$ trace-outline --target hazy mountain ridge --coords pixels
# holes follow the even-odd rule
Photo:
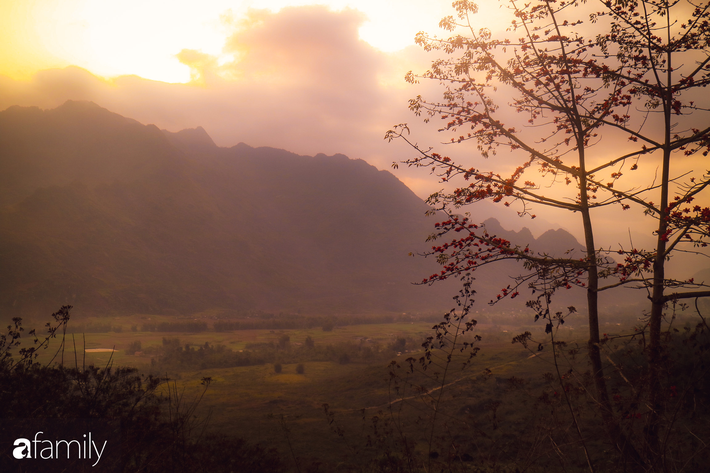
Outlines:
[[[448,308],[453,290],[437,285],[432,288],[410,285],[438,268],[432,259],[412,258],[407,253],[424,250],[435,219],[423,217],[427,206],[391,173],[341,155],[300,156],[272,148],[252,148],[242,143],[231,148],[218,148],[202,127],[171,133],[119,116],[92,103],[69,102],[53,110],[13,107],[0,113],[0,176],[4,176],[0,200],[1,275],[0,306],[7,313],[55,310],[58,304],[68,303],[87,313],[192,313],[212,308],[354,312],[377,310],[427,310]],[[559,230],[552,248],[561,248],[559,237],[572,236]],[[520,231],[517,237],[534,241],[530,232]]]
[[[184,129],[177,132],[170,132],[166,130],[161,130],[171,144],[179,148],[195,151],[199,151],[205,148],[213,148],[217,147],[213,140],[201,126],[191,129]]]
[[[529,228],[524,228],[517,232],[504,229],[498,221],[492,217],[482,222],[487,232],[510,241],[515,245],[523,246],[530,245],[531,249],[540,254],[545,254],[557,256],[562,256],[566,253],[577,255],[582,258],[584,247],[570,233],[562,229],[548,230],[535,239]]]

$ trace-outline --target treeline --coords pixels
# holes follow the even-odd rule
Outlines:
[[[94,322],[96,323],[79,324],[75,324],[67,325],[66,332],[78,334],[83,333],[105,333],[114,332],[119,333],[123,331],[123,326],[114,326],[109,323]]]
[[[223,345],[206,342],[202,344],[182,344],[178,338],[163,338],[162,345],[147,348],[142,350],[140,341],[134,341],[126,351],[127,355],[140,352],[144,355],[152,356],[152,367],[159,371],[170,370],[195,370],[283,363],[300,363],[312,361],[327,361],[342,364],[357,362],[369,363],[388,360],[399,353],[420,347],[422,343],[402,337],[388,344],[382,344],[365,340],[357,342],[347,341],[331,344],[318,344],[309,336],[299,345],[292,344],[289,335],[282,335],[278,342],[264,342],[247,344],[245,349],[236,351]]]
[[[257,329],[310,329],[320,327],[327,331],[331,330],[336,326],[378,324],[408,322],[418,320],[422,316],[406,314],[360,315],[319,316],[315,315],[279,314],[259,313],[259,314],[225,320],[221,320],[214,323],[213,327],[216,332]],[[428,316],[427,320],[437,320],[433,316]]]
[[[207,331],[209,328],[207,323],[202,321],[170,321],[172,322],[146,323],[140,326],[136,325],[131,326],[131,332],[180,332],[195,333]],[[85,324],[73,324],[67,327],[67,333],[107,333],[111,332],[120,333],[124,330],[122,325],[113,325],[109,323],[94,322]]]
[[[331,331],[338,327],[357,325],[392,323],[430,322],[437,324],[440,320],[441,314],[407,314],[319,316],[315,315],[281,314],[258,313],[220,320],[211,323],[195,320],[177,320],[158,322],[146,322],[140,325],[136,324],[129,326],[132,332],[198,333],[207,331],[222,332],[245,330],[275,330],[320,329],[326,331]],[[525,311],[513,313],[482,313],[475,316],[479,324],[488,325],[527,325],[533,322],[531,314]],[[124,326],[101,321],[88,323],[72,323],[67,326],[67,333],[119,333],[130,329]],[[613,322],[630,318],[614,317],[612,313],[608,319]],[[575,325],[580,320],[571,321],[569,325]]]
[[[211,326],[206,321],[190,320],[180,320],[157,322],[146,322],[140,325],[135,324],[130,327],[131,332],[170,332],[197,333],[212,330],[216,332],[225,332],[241,330],[267,329],[272,330],[305,329],[321,328],[325,331],[331,331],[338,326],[360,325],[422,321],[437,321],[438,314],[415,315],[405,314],[320,316],[291,314],[256,313],[229,319],[215,321]],[[120,333],[125,329],[123,325],[114,325],[109,322],[92,322],[90,323],[74,323],[67,325],[66,333],[106,333],[113,332]]]
[[[270,362],[262,353],[249,351],[235,351],[223,345],[214,345],[207,342],[202,345],[187,344],[183,345],[178,338],[167,338],[163,337],[162,346],[148,348],[143,353],[149,355],[155,355],[152,359],[152,366],[161,369],[180,370],[185,369],[192,370],[259,365]]]
[[[208,330],[208,325],[206,322],[194,321],[177,321],[173,322],[147,323],[142,325],[141,331],[146,332],[183,332],[194,333],[203,332]]]

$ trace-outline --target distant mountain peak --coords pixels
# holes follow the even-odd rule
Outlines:
[[[48,113],[74,118],[79,116],[94,120],[97,117],[101,116],[123,121],[128,122],[138,123],[137,121],[130,118],[124,117],[101,106],[91,101],[86,101],[68,100],[57,108],[47,110]]]
[[[512,230],[505,230],[497,219],[491,217],[484,221],[483,224],[490,235],[491,234],[499,234],[503,233],[507,235],[515,235],[514,239],[516,244],[527,244],[519,242],[530,242],[536,240],[530,230],[526,226],[517,232]]]
[[[72,133],[83,129],[90,133],[94,130],[106,130],[112,128],[116,130],[126,126],[131,127],[145,127],[140,122],[111,111],[91,101],[84,101],[68,100],[61,105],[53,109],[47,109],[42,112],[47,121],[59,120],[67,130],[72,129]]]
[[[91,101],[72,100],[68,100],[58,107],[53,110],[59,111],[68,110],[108,110]]]
[[[532,250],[542,253],[558,256],[562,256],[562,253],[569,251],[577,251],[581,250],[585,247],[577,241],[575,237],[564,229],[548,230],[536,239],[526,226],[519,231],[508,230],[504,229],[498,220],[494,218],[489,218],[482,223],[488,233],[505,239],[509,241],[514,245],[524,246],[529,245]]]
[[[206,148],[216,148],[217,146],[207,132],[200,126],[194,128],[184,129],[177,132],[172,132],[165,130],[161,130],[163,134],[167,137],[171,144],[181,149],[187,149],[193,151],[195,151]]]
[[[550,249],[549,252],[555,251],[559,255],[560,250],[565,252],[585,249],[584,245],[580,244],[573,235],[561,228],[554,230],[548,230],[537,238],[535,241],[543,247]]]

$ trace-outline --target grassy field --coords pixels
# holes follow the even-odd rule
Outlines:
[[[244,350],[249,343],[277,342],[283,334],[288,335],[292,344],[301,345],[309,335],[316,344],[335,344],[348,341],[353,342],[366,339],[379,343],[388,343],[399,337],[409,337],[422,340],[429,332],[432,325],[426,323],[361,325],[337,327],[332,332],[325,332],[321,328],[292,330],[243,330],[228,332],[207,331],[194,333],[184,332],[150,332],[130,331],[131,321],[116,317],[115,323],[120,323],[127,327],[120,332],[73,334],[66,334],[67,341],[64,353],[65,361],[74,363],[74,345],[81,364],[82,348],[90,349],[113,349],[117,350],[113,355],[113,364],[143,367],[150,365],[150,357],[125,355],[124,351],[134,340],[140,340],[143,349],[162,346],[163,338],[178,338],[182,344],[201,345],[207,342],[213,345],[223,345],[234,350]],[[86,364],[93,364],[99,366],[109,361],[110,353],[86,353]],[[49,354],[49,350],[42,356],[43,361]]]
[[[162,346],[162,338],[179,338],[182,344],[202,345],[207,342],[213,345],[223,345],[236,351],[245,349],[249,343],[275,343],[286,333],[292,344],[299,347],[309,335],[319,345],[364,341],[385,345],[402,336],[419,342],[431,334],[431,323],[374,324],[338,327],[328,333],[322,329],[282,330],[246,330],[227,332],[208,331],[193,333],[131,331],[132,326],[140,326],[146,316],[110,319],[111,325],[121,329],[107,333],[67,334],[63,357],[65,365],[130,366],[170,378],[171,395],[179,394],[182,410],[196,404],[195,432],[216,431],[277,448],[291,462],[307,463],[317,459],[332,464],[351,462],[365,446],[372,429],[373,416],[405,419],[414,436],[424,435],[428,429],[416,426],[413,420],[422,414],[441,393],[442,378],[435,376],[436,368],[430,368],[427,373],[408,373],[406,357],[420,357],[421,353],[406,353],[373,363],[340,364],[326,361],[305,362],[303,375],[296,372],[296,363],[282,362],[282,373],[276,374],[272,364],[158,373],[151,366],[151,355],[126,355],[125,350],[134,340],[141,340],[142,350]],[[486,369],[490,370],[488,378],[528,377],[551,370],[549,352],[534,356],[519,345],[511,345],[510,340],[517,331],[510,327],[481,327],[484,336],[479,353],[464,372],[460,368],[464,359],[455,360],[444,382],[446,386],[443,399],[452,411],[495,395],[495,383],[484,384],[476,381]],[[401,367],[393,378],[388,367],[390,359],[397,361]],[[41,354],[47,362],[59,343],[55,340],[52,347]],[[329,425],[323,405],[327,403],[336,423]],[[197,405],[204,388],[201,382],[204,377],[211,378],[210,386]],[[82,352],[84,346],[89,350],[115,348],[114,352]],[[345,433],[341,436],[334,432],[339,428]],[[55,363],[62,358],[61,351],[55,358]],[[298,460],[290,458],[292,451]],[[167,384],[163,392],[168,395]]]
[[[62,354],[61,336],[41,353],[40,362],[69,366],[130,366],[164,379],[160,393],[173,399],[172,407],[191,415],[191,434],[220,433],[277,450],[279,456],[292,471],[391,471],[406,458],[415,458],[419,469],[425,462],[440,462],[423,468],[430,471],[468,471],[474,458],[485,471],[586,471],[586,462],[580,436],[572,427],[573,418],[582,425],[584,442],[602,471],[615,471],[614,456],[608,456],[609,444],[599,420],[599,411],[590,379],[583,328],[564,326],[555,333],[556,340],[565,340],[568,345],[558,347],[556,361],[543,325],[517,327],[481,324],[474,331],[483,338],[475,344],[481,350],[470,361],[466,353],[446,348],[432,351],[431,364],[423,371],[417,360],[422,356],[421,341],[434,334],[431,322],[416,322],[338,326],[329,331],[319,328],[284,330],[237,330],[229,332],[202,331],[197,333],[140,331],[142,319],[160,323],[161,317],[143,316],[79,322],[109,325],[113,332],[65,335]],[[603,356],[610,368],[609,385],[622,425],[633,433],[642,431],[642,418],[634,404],[636,382],[630,389],[628,377],[642,376],[640,338],[629,338],[635,329],[612,324],[604,326]],[[676,423],[683,443],[688,435],[705,432],[694,406],[690,416]],[[510,340],[526,330],[533,334],[527,348]],[[682,380],[673,378],[668,396],[674,402]],[[128,356],[126,348],[140,340],[141,351]],[[692,330],[672,343],[692,343]],[[351,358],[345,362],[338,361],[342,350],[350,350]],[[623,364],[625,376],[617,376],[612,368]],[[181,344],[163,343],[163,339],[179,339]],[[262,364],[238,365],[241,359]],[[306,346],[307,337],[314,341],[315,348]],[[275,362],[282,364],[280,372],[275,371]],[[218,358],[222,352],[236,357]],[[322,463],[322,470],[310,467]],[[202,381],[211,379],[206,389]]]
[[[550,350],[534,354],[518,344],[511,345],[511,337],[527,328],[542,336],[542,327],[508,327],[479,326],[482,335],[481,350],[465,370],[461,369],[465,357],[457,352],[444,379],[440,358],[425,372],[409,372],[406,358],[422,356],[414,351],[371,363],[357,362],[344,364],[328,361],[306,361],[303,374],[296,373],[296,363],[282,362],[282,373],[276,373],[272,364],[211,369],[158,372],[151,365],[152,354],[126,355],[125,350],[134,340],[141,340],[142,350],[162,346],[163,338],[179,338],[182,345],[223,345],[235,351],[246,349],[248,343],[277,342],[285,333],[293,346],[300,346],[309,335],[317,346],[350,342],[389,344],[401,337],[416,341],[415,347],[432,332],[430,323],[375,324],[337,327],[329,333],[321,329],[285,330],[245,330],[229,332],[208,331],[193,333],[131,331],[147,316],[111,319],[110,324],[121,329],[115,332],[66,335],[63,355],[64,365],[131,366],[171,379],[163,388],[164,395],[178,395],[181,410],[195,408],[194,433],[219,432],[278,449],[288,463],[304,465],[317,461],[330,465],[351,464],[372,455],[396,434],[391,430],[395,425],[422,448],[432,431],[429,417],[434,403],[439,402],[442,425],[450,425],[462,412],[475,411],[481,420],[497,422],[494,417],[515,413],[522,407],[510,404],[491,414],[487,403],[500,397],[502,380],[512,378],[542,378],[542,374],[554,370]],[[40,360],[47,362],[61,344],[55,339],[50,348],[42,352]],[[202,378],[210,377],[211,382],[203,397]],[[114,352],[83,352],[84,345],[89,350],[115,348]],[[323,404],[327,405],[333,422],[329,424]],[[401,368],[391,371],[390,360],[396,361]],[[563,334],[569,339],[575,335],[572,329]],[[62,360],[61,350],[53,362]]]

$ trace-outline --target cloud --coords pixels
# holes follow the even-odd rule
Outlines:
[[[384,143],[384,132],[394,124],[412,118],[406,108],[411,91],[391,84],[404,83],[402,78],[410,66],[403,63],[408,61],[380,51],[359,39],[358,29],[365,20],[364,14],[352,9],[335,12],[321,6],[286,7],[277,13],[263,10],[251,10],[246,17],[236,21],[223,16],[225,23],[232,31],[224,46],[225,55],[234,59],[223,63],[216,57],[200,51],[184,49],[175,58],[191,68],[192,83],[188,84],[168,84],[128,75],[107,81],[76,67],[46,71],[36,74],[30,82],[22,82],[0,77],[0,110],[16,104],[53,108],[69,99],[90,100],[117,113],[173,131],[189,127],[203,126],[220,146],[230,146],[242,141],[253,146],[269,146],[287,149],[301,154],[340,153],[367,160],[381,168],[387,168],[396,157],[393,150],[404,148]]]
[[[181,63],[190,67],[191,73],[191,82],[204,84],[207,78],[215,69],[218,69],[217,62],[217,58],[211,55],[196,50],[188,49],[184,49],[175,56]]]
[[[345,10],[336,14],[320,6],[286,8],[275,14],[264,11],[250,11],[246,20],[239,23],[235,32],[227,41],[224,52],[235,53],[239,59],[232,65],[238,75],[252,79],[267,80],[272,84],[290,88],[303,86],[307,87],[346,88],[352,91],[368,92],[375,83],[372,72],[383,68],[387,62],[385,56],[358,38],[358,28],[365,19],[364,15],[354,10]]]

